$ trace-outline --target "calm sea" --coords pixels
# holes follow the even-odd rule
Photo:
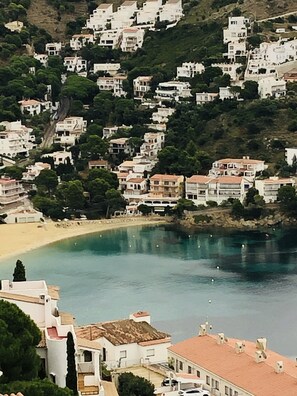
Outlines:
[[[139,310],[147,310],[151,313],[153,326],[172,334],[174,342],[197,334],[199,324],[208,320],[213,326],[213,332],[224,332],[226,336],[253,340],[259,337],[267,337],[269,347],[289,356],[297,356],[297,230],[273,231],[269,234],[258,232],[206,232],[189,233],[171,226],[147,226],[115,230],[66,240],[5,261],[0,266],[0,278],[11,280],[16,258],[21,259],[25,265],[28,280],[46,279],[47,283],[59,285],[61,290],[60,310],[74,313],[78,325],[128,317],[130,313]]]

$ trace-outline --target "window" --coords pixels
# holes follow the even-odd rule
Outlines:
[[[147,352],[147,357],[154,356],[155,356],[155,349],[148,349]]]
[[[197,377],[201,378],[200,377],[200,371],[197,370],[196,373]]]
[[[234,396],[238,396],[238,394],[239,396],[238,391],[234,391]]]
[[[91,362],[92,360],[92,352],[86,350],[83,352],[84,358],[84,362]]]
[[[182,370],[183,370],[183,362],[179,361],[179,369]]]
[[[206,384],[209,385],[210,385],[210,377],[208,376],[206,376]]]
[[[125,349],[124,351],[120,351],[120,358],[122,358],[122,359],[127,357],[127,352]]]
[[[192,373],[192,369],[191,366],[188,366],[188,374],[191,374]]]

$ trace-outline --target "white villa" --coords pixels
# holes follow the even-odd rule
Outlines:
[[[32,116],[37,115],[44,111],[52,111],[52,103],[49,101],[43,101],[43,102],[33,99],[27,99],[17,102],[19,103],[22,114],[26,114],[27,113]]]
[[[144,30],[136,27],[130,27],[128,28],[124,28],[122,31],[122,35],[120,47],[123,52],[134,52],[139,48],[141,48],[143,44],[144,34]]]
[[[223,176],[215,177],[198,175],[194,175],[187,179],[186,177],[185,188],[186,199],[192,200],[195,205],[206,205],[208,201],[215,201],[218,205],[230,198],[238,199],[243,202],[247,191],[252,185],[252,183],[242,177],[234,176]]]
[[[165,141],[165,134],[162,132],[157,132],[155,133],[149,132],[144,134],[144,143],[141,145],[140,150],[140,155],[148,158],[151,160],[157,160],[157,156],[159,151],[164,147]]]
[[[129,143],[129,138],[119,138],[115,139],[111,139],[109,142],[109,153],[112,155],[117,155],[122,152],[123,153],[131,155],[133,151]]]
[[[36,162],[32,165],[28,165],[25,172],[23,174],[22,180],[25,182],[30,182],[34,181],[36,177],[40,174],[41,171],[47,169],[47,170],[51,169],[51,168],[50,164],[41,162]]]
[[[162,0],[148,0],[143,3],[142,8],[143,9],[138,10],[137,13],[136,20],[138,25],[145,24],[154,24],[157,19],[158,15],[158,12],[161,10],[162,6]]]
[[[288,165],[292,165],[294,160],[295,162],[297,159],[297,148],[285,148],[285,159],[288,164]]]
[[[76,117],[68,117],[61,121],[57,122],[55,132],[54,143],[57,143],[64,147],[70,146],[74,145],[81,135],[86,132],[87,122],[83,117]]]
[[[286,96],[286,81],[284,80],[279,80],[274,77],[268,77],[261,79],[258,83],[258,92],[261,99],[265,99],[271,97],[279,98],[282,97]]]
[[[241,41],[235,42],[229,42],[228,45],[228,49],[227,53],[224,53],[223,56],[230,60],[232,62],[237,62],[235,61],[239,58],[237,57],[243,57],[247,55],[247,45],[245,40]]]
[[[106,31],[99,32],[98,36],[99,38],[99,46],[110,48],[114,49],[118,47],[120,43],[121,35],[121,31],[119,30],[104,30]]]
[[[73,161],[72,154],[70,151],[56,151],[56,152],[44,154],[43,153],[42,158],[46,158],[48,157],[53,158],[54,164],[56,166],[58,166],[60,164],[67,164],[68,161],[71,165],[73,165]]]
[[[147,312],[140,311],[130,315],[129,319],[118,320],[77,327],[75,329],[75,333],[78,338],[96,342],[102,346],[102,361],[106,364],[109,369],[120,367],[130,367],[134,365],[149,364],[167,362],[167,349],[171,344],[171,339],[170,335],[159,331],[150,325],[150,314]]]
[[[113,13],[111,20],[111,29],[123,29],[132,25],[135,20],[135,16],[137,11],[137,2],[132,0],[126,0],[120,5],[115,13]]]
[[[154,98],[162,102],[163,101],[180,101],[181,98],[187,98],[191,97],[191,91],[190,84],[187,82],[173,81],[169,81],[167,82],[163,82],[159,83],[157,88],[156,89]]]
[[[75,57],[65,57],[64,60],[64,65],[66,68],[68,72],[77,72],[75,73],[86,72],[87,70],[87,61],[81,57],[73,56]]]
[[[103,3],[105,4],[101,4],[95,9],[86,22],[86,27],[95,31],[97,31],[105,29],[107,23],[110,22],[112,14],[113,14],[113,4],[108,4]]]
[[[163,124],[168,122],[169,118],[173,113],[174,115],[175,110],[174,108],[166,107],[158,107],[156,113],[155,111],[152,115],[152,121],[155,123]]]
[[[92,34],[74,34],[70,40],[70,46],[73,51],[78,51],[89,43],[94,43],[94,35]]]
[[[177,22],[183,17],[182,0],[167,0],[167,1],[163,6],[159,14],[159,17],[160,21]]]
[[[137,202],[141,200],[147,194],[148,190],[148,186],[147,179],[142,177],[137,177],[133,174],[129,174],[126,178],[126,180],[125,189],[123,194],[125,199],[132,202]]]
[[[105,91],[112,91],[113,95],[118,97],[125,96],[126,96],[126,92],[123,88],[123,81],[127,80],[127,76],[118,74],[113,76],[107,77],[98,77],[97,82],[97,84],[100,90]]]
[[[292,178],[286,178],[270,177],[269,179],[257,180],[255,180],[255,188],[259,191],[259,195],[263,196],[264,199],[266,203],[270,203],[275,202],[277,201],[277,197],[278,191],[281,187],[286,186],[295,186],[295,180]]]
[[[228,20],[228,28],[223,29],[223,42],[226,44],[230,42],[237,42],[241,40],[246,40],[247,36],[248,28],[249,23],[250,23],[249,19],[242,16],[237,16],[239,17],[229,17]]]
[[[145,94],[151,90],[151,85],[152,76],[139,76],[133,80],[133,93],[135,98],[143,98]]]
[[[34,143],[35,137],[32,133],[33,129],[22,125],[21,121],[17,121],[11,122],[5,121],[0,123],[0,155],[3,155],[12,158],[18,155],[28,156],[30,150],[34,147]]]
[[[204,72],[205,68],[203,64],[202,63],[188,62],[183,62],[181,66],[177,67],[177,78],[183,77],[188,78],[193,78],[196,74],[200,74]]]
[[[45,47],[46,52],[48,56],[59,56],[61,52],[63,46],[61,42],[54,42],[52,43],[47,43]]]
[[[48,377],[59,386],[63,388],[66,386],[67,363],[67,334],[70,332],[73,336],[75,344],[76,354],[76,367],[78,374],[78,389],[81,396],[91,394],[95,396],[104,396],[104,389],[101,383],[99,368],[100,366],[100,356],[101,346],[98,342],[84,339],[76,336],[73,323],[73,317],[69,314],[59,312],[57,303],[59,299],[59,289],[54,286],[49,286],[43,281],[11,282],[7,280],[1,280],[1,286],[0,297],[1,299],[15,304],[33,320],[42,332],[42,339],[37,348],[37,352],[41,358],[43,366]]]
[[[6,224],[32,223],[36,223],[41,221],[44,217],[42,213],[32,208],[21,207],[16,209],[12,210],[6,212],[7,216],[4,220]]]
[[[117,74],[121,68],[121,67],[120,63],[95,63],[93,67],[93,71],[95,74],[99,72],[101,72],[105,74],[110,74],[108,75],[113,76]]]
[[[212,164],[212,167],[209,172],[209,176],[216,176],[214,177],[223,176],[242,176],[252,182],[255,178],[257,173],[261,172],[267,168],[264,161],[251,159],[248,157],[244,157],[241,159],[237,159],[229,158],[223,159],[216,161]]]
[[[46,54],[40,54],[34,53],[34,59],[38,60],[44,67],[47,67],[48,63],[48,55]]]
[[[295,361],[267,349],[267,342],[266,338],[261,338],[257,339],[256,343],[248,341],[226,337],[224,333],[219,333],[215,335],[207,334],[207,325],[205,324],[200,326],[199,336],[194,337],[180,342],[174,345],[168,349],[168,357],[175,367],[175,373],[191,373],[195,375],[205,382],[203,388],[208,390],[213,395],[251,396],[254,395],[269,396],[278,394],[278,388],[283,396],[291,396],[295,394],[296,388],[296,366]]]
[[[211,67],[217,67],[221,69],[223,73],[229,75],[231,79],[231,81],[236,81],[238,77],[237,70],[239,68],[242,66],[240,63],[218,63],[216,64],[212,64]]]
[[[8,205],[21,204],[23,203],[25,198],[26,198],[25,191],[21,183],[18,181],[14,179],[2,177],[0,179],[0,206],[7,207]]]
[[[234,92],[231,87],[227,86],[228,87],[219,87],[219,99],[222,100],[238,99],[239,95],[239,92]]]
[[[196,104],[199,105],[203,105],[207,103],[209,103],[213,101],[218,97],[218,93],[213,93],[203,92],[201,93],[196,93]]]

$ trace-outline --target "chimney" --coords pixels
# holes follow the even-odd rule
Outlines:
[[[275,367],[275,371],[276,373],[280,373],[284,372],[284,365],[283,361],[277,361]]]
[[[207,325],[205,324],[201,324],[199,327],[199,336],[205,336],[207,333]]]
[[[243,353],[245,350],[245,341],[237,341],[235,344],[235,349],[236,353]]]
[[[136,322],[144,322],[144,321],[150,324],[150,313],[146,311],[139,311],[135,313],[132,313],[129,317],[129,319],[131,319],[135,321]]]
[[[225,340],[225,336],[224,333],[218,333],[217,340],[217,344],[224,344]]]
[[[265,361],[266,357],[265,353],[264,352],[264,351],[257,350],[255,353],[255,361],[256,363],[260,363],[264,361]]]

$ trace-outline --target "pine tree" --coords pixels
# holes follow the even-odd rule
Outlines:
[[[13,281],[16,282],[22,281],[26,281],[26,278],[25,267],[22,262],[23,261],[17,260],[13,275]]]
[[[73,336],[71,332],[68,332],[67,337],[67,369],[66,382],[66,386],[73,391],[74,395],[78,395],[77,388],[77,374],[75,360],[75,349]]]

